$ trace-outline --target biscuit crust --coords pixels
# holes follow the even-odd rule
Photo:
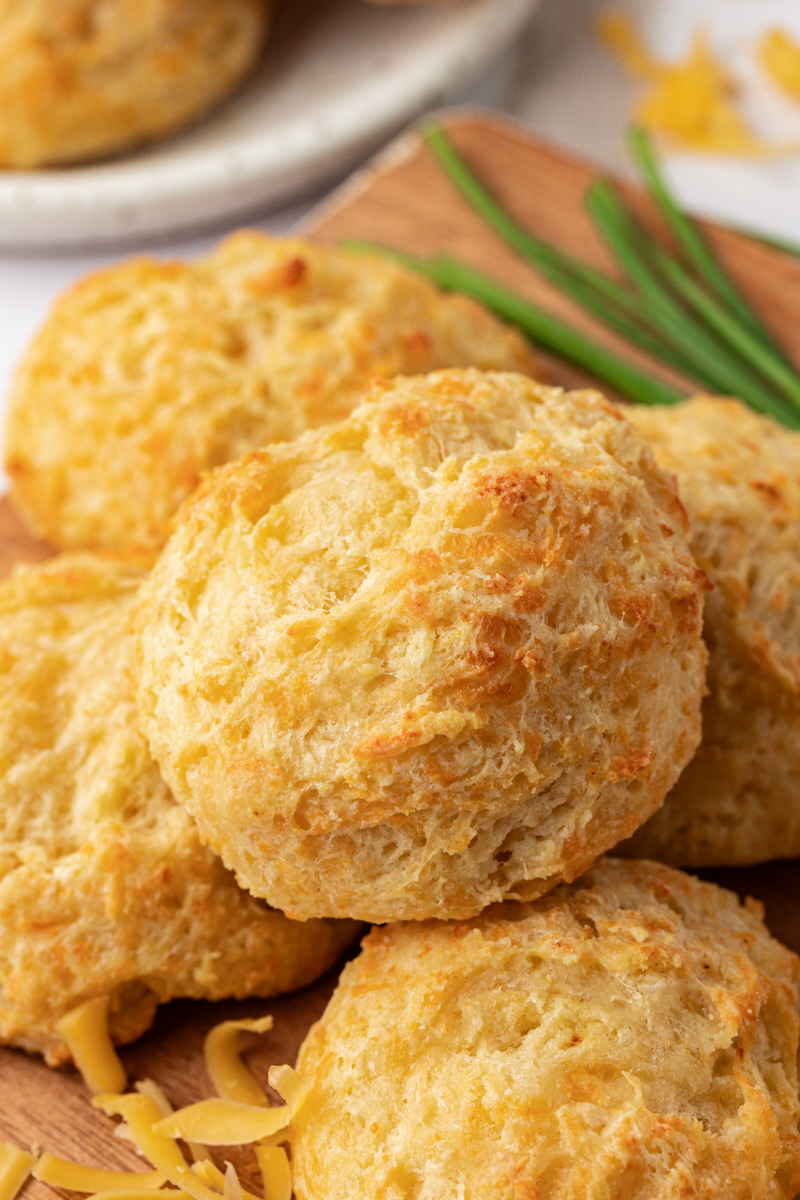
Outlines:
[[[0,167],[27,168],[94,158],[165,136],[195,118],[229,93],[251,68],[264,40],[269,8],[268,0],[57,0],[0,0]]]
[[[294,1188],[298,1200],[453,1200],[520,1200],[684,1200],[689,1196],[714,1200],[792,1200],[800,1186],[800,1139],[797,1128],[798,958],[768,935],[757,905],[659,864],[605,859],[577,882],[530,904],[498,906],[468,923],[397,924],[370,932],[359,957],[346,966],[332,1000],[300,1049],[297,1067],[312,1088],[293,1126]]]
[[[243,230],[226,239],[207,257],[188,263],[137,258],[90,276],[61,297],[24,358],[12,389],[6,443],[7,466],[15,502],[35,533],[62,549],[121,549],[136,546],[157,550],[166,539],[175,510],[198,483],[204,471],[273,441],[293,439],[306,429],[347,416],[370,377],[465,366],[536,373],[536,360],[522,337],[467,298],[440,293],[430,282],[385,259]]]
[[[704,636],[709,649],[708,694],[703,706],[703,741],[661,809],[635,836],[624,852],[686,866],[741,865],[800,855],[800,578],[800,435],[756,414],[737,401],[698,396],[668,410],[634,409],[629,416],[650,442],[659,465],[677,475],[680,495],[690,517],[690,549],[715,585],[706,602]]]
[[[593,392],[563,394],[515,374],[445,371],[375,383],[365,404],[339,425],[252,454],[212,475],[191,499],[141,598],[141,724],[172,789],[243,884],[295,918],[345,915],[373,921],[470,916],[503,897],[531,898],[576,875],[652,813],[697,745],[705,659],[700,630],[704,579],[684,545],[684,510],[644,444],[618,409]]]
[[[275,994],[308,984],[329,967],[358,933],[349,922],[294,923],[239,889],[218,858],[201,843],[192,819],[171,796],[136,727],[128,623],[142,572],[131,564],[85,555],[56,558],[36,567],[20,567],[0,590],[0,1041],[42,1052],[53,1066],[69,1057],[54,1024],[73,1006],[99,993],[112,995],[111,1033],[119,1043],[135,1039],[151,1024],[157,1004],[177,996],[213,999]]]

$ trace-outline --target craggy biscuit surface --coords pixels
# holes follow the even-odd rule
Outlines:
[[[505,897],[529,899],[576,875],[652,813],[697,745],[705,658],[700,632],[704,579],[684,546],[684,515],[671,484],[622,413],[594,392],[564,393],[515,374],[446,371],[375,383],[367,401],[341,424],[257,452],[214,473],[188,502],[141,598],[140,640],[143,662],[140,710],[144,730],[173,790],[244,885],[293,917],[348,915],[367,920],[468,916]]]
[[[50,560],[37,567],[20,567],[0,589],[0,1041],[43,1052],[52,1064],[65,1060],[68,1052],[54,1025],[67,1010],[91,996],[106,993],[112,996],[111,1030],[117,1041],[131,1041],[150,1025],[157,1003],[178,996],[215,999],[229,996],[270,995],[305,985],[329,967],[358,931],[350,922],[293,923],[239,889],[217,857],[200,843],[193,821],[171,796],[135,725],[128,622],[141,574],[135,567],[85,555]]]
[[[305,430],[347,416],[370,377],[463,366],[534,372],[535,361],[522,337],[465,297],[445,296],[426,280],[385,259],[244,230],[226,239],[208,256],[190,263],[135,259],[94,274],[66,293],[58,302],[21,363],[11,397],[5,453],[15,501],[35,533],[62,548],[117,549],[135,545],[157,549],[166,538],[175,509],[197,484],[203,471],[272,441],[292,439]]]
[[[110,153],[166,135],[199,115],[234,88],[252,65],[264,39],[269,3],[265,0],[0,0],[0,167],[34,167],[48,163],[65,163]]]
[[[648,439],[660,466],[677,474],[680,495],[689,515],[691,551],[715,585],[705,604],[704,637],[709,647],[708,695],[703,704],[703,742],[661,809],[624,850],[687,866],[744,864],[800,855],[800,499],[800,435],[754,413],[737,401],[698,397],[670,409],[631,409],[630,417]]]
[[[733,894],[656,863],[605,860],[576,882],[530,904],[498,906],[469,923],[399,924],[371,931],[358,958],[347,965],[325,1013],[306,1038],[296,1064],[312,1088],[293,1125],[294,1186],[297,1200],[568,1200],[792,1200],[800,1186],[800,1140],[797,1129],[798,959],[769,935],[755,906],[744,908]]]

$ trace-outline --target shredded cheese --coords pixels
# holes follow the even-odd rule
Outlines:
[[[222,1194],[225,1186],[225,1174],[209,1159],[194,1164],[192,1169],[199,1178],[210,1187]],[[242,1200],[258,1200],[260,1199],[242,1187]]]
[[[149,1095],[156,1103],[162,1118],[167,1116],[174,1112],[174,1108],[159,1085],[151,1079],[135,1082],[135,1090],[144,1095]],[[206,1146],[196,1142],[187,1142],[193,1161],[199,1162],[210,1158],[210,1154]]]
[[[87,1200],[152,1200],[156,1194],[161,1198],[165,1197],[169,1200],[191,1200],[187,1193],[179,1189],[173,1188],[165,1188],[155,1194],[153,1190],[143,1189],[115,1189],[94,1193]]]
[[[235,1169],[232,1163],[226,1161],[226,1169],[224,1177],[223,1193],[225,1200],[243,1200],[243,1190]]]
[[[111,1042],[108,1025],[109,996],[103,995],[89,1000],[68,1012],[57,1024],[56,1028],[64,1039],[77,1067],[90,1090],[95,1093],[113,1093],[122,1092],[127,1084],[126,1072]]]
[[[4,1142],[0,1144],[0,1200],[13,1200],[31,1174],[36,1162],[35,1156],[29,1152],[23,1150],[12,1143]]]
[[[751,131],[735,107],[736,83],[714,56],[707,35],[699,30],[695,32],[689,53],[683,62],[661,63],[650,54],[628,17],[620,12],[612,11],[601,15],[598,24],[599,36],[632,73],[648,81],[651,90],[636,105],[635,117],[639,124],[670,139],[681,148],[741,156],[761,157],[784,148],[769,146]]]
[[[133,1134],[136,1145],[156,1169],[163,1171],[168,1181],[186,1192],[196,1200],[219,1200],[219,1195],[202,1183],[193,1172],[183,1157],[175,1140],[155,1131],[154,1126],[159,1122],[161,1115],[155,1101],[149,1096],[138,1094],[122,1095],[99,1095],[94,1098],[93,1104],[109,1115],[120,1115],[125,1119]]]
[[[179,1137],[185,1140],[200,1140],[209,1145],[238,1145],[252,1143],[283,1129],[288,1125],[291,1116],[288,1104],[274,1109],[216,1098],[202,1101],[178,1110],[154,1125],[154,1133],[171,1138]]]
[[[269,1082],[287,1103],[291,1119],[295,1117],[309,1095],[310,1083],[288,1065],[272,1066],[269,1071]]]
[[[292,1177],[290,1164],[286,1153],[281,1147],[257,1146],[256,1153],[263,1180],[264,1200],[291,1200],[292,1190]]]
[[[125,1094],[126,1074],[113,1049],[108,1032],[108,997],[97,997],[69,1012],[58,1026],[88,1086],[98,1093],[91,1103],[109,1115],[123,1117],[114,1134],[133,1142],[155,1169],[143,1173],[100,1169],[71,1162],[46,1153],[40,1159],[9,1144],[0,1144],[0,1200],[13,1200],[30,1173],[45,1184],[87,1194],[91,1200],[200,1200],[260,1200],[244,1187],[230,1162],[224,1174],[212,1160],[206,1145],[253,1144],[264,1182],[264,1200],[291,1200],[291,1169],[287,1152],[278,1144],[287,1140],[289,1124],[308,1096],[309,1086],[290,1066],[270,1067],[269,1082],[287,1102],[275,1107],[239,1055],[237,1042],[240,1031],[263,1033],[272,1028],[272,1018],[223,1022],[209,1032],[205,1045],[206,1065],[220,1096],[175,1110],[159,1085],[150,1079],[136,1083],[134,1092]],[[190,1167],[177,1140],[187,1143],[195,1160]],[[114,1090],[99,1090],[113,1083]]]
[[[763,69],[777,86],[794,99],[800,100],[800,42],[793,38],[784,30],[773,28],[764,34],[758,46],[758,58]]]
[[[254,1020],[233,1020],[222,1022],[210,1030],[205,1039],[204,1054],[207,1071],[219,1096],[226,1099],[253,1105],[268,1105],[269,1101],[263,1089],[243,1062],[238,1051],[238,1035],[240,1031],[263,1033],[269,1031],[273,1025],[272,1016]]]
[[[160,1171],[141,1173],[114,1171],[89,1167],[65,1160],[45,1152],[31,1172],[34,1177],[44,1183],[74,1191],[89,1193],[126,1190],[149,1191],[161,1188],[167,1177]]]

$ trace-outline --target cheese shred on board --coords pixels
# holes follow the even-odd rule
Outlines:
[[[0,1144],[0,1200],[13,1200],[29,1177],[36,1162],[35,1156],[11,1143],[5,1142]]]
[[[91,999],[71,1010],[55,1026],[64,1039],[75,1063],[88,1087],[94,1093],[123,1091],[127,1083],[126,1072],[112,1044],[108,1024],[109,996],[103,995]]]
[[[684,62],[664,63],[652,57],[628,16],[616,11],[610,11],[599,16],[598,27],[600,37],[630,71],[650,84],[650,89],[635,107],[635,121],[651,131],[663,135],[679,148],[749,157],[764,157],[787,148],[768,145],[751,131],[735,106],[736,83],[714,55],[707,36],[701,29],[695,32],[690,50]]]
[[[223,1022],[210,1031],[205,1041],[205,1066],[220,1095],[176,1110],[154,1080],[136,1082],[134,1092],[123,1093],[128,1079],[108,1037],[108,997],[99,997],[78,1007],[61,1020],[61,1032],[88,1087],[96,1093],[91,1104],[107,1114],[123,1117],[124,1125],[117,1126],[155,1168],[145,1173],[107,1170],[69,1162],[46,1152],[40,1159],[10,1144],[0,1144],[0,1200],[14,1200],[29,1175],[53,1186],[90,1194],[93,1200],[261,1200],[243,1187],[234,1166],[228,1162],[224,1172],[212,1161],[207,1145],[253,1145],[263,1180],[264,1200],[291,1200],[292,1184],[289,1156],[279,1143],[288,1140],[288,1125],[306,1100],[308,1083],[289,1066],[271,1067],[268,1081],[287,1103],[272,1107],[268,1096],[242,1060],[237,1046],[239,1032],[264,1033],[272,1028],[272,1018]],[[188,1163],[177,1139],[185,1141],[195,1161]],[[103,1081],[120,1085],[103,1092]]]

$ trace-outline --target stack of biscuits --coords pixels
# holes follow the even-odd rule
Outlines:
[[[800,853],[800,590],[800,438],[732,401],[700,396],[672,409],[625,412],[595,392],[549,388],[523,339],[481,309],[380,258],[243,232],[193,264],[138,259],[88,278],[59,301],[18,369],[5,447],[13,497],[32,530],[62,552],[0,584],[0,738],[5,796],[0,819],[0,1039],[66,1061],[58,1020],[89,997],[107,995],[114,1040],[137,1038],[169,997],[268,996],[300,986],[328,969],[368,923],[374,925],[300,1052],[298,1068],[312,1086],[291,1130],[297,1200],[712,1200],[792,1200],[800,1186],[798,1051],[800,961],[768,934],[760,907],[675,868],[753,862]]]

